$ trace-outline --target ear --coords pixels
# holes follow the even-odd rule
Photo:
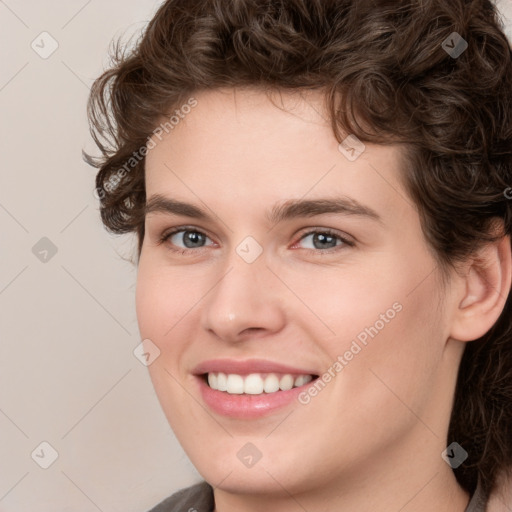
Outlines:
[[[492,243],[487,244],[481,249],[476,254],[465,267],[464,275],[459,276],[454,297],[455,310],[452,319],[450,337],[460,341],[471,341],[479,338],[489,331],[498,319],[504,307],[511,288],[512,264],[511,245],[510,236],[507,235]]]

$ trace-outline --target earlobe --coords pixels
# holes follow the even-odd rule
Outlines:
[[[494,325],[502,312],[511,289],[512,261],[510,241],[510,236],[506,236],[493,243],[488,244],[480,250],[475,258],[471,260],[469,267],[463,278],[461,289],[463,291],[462,296],[457,298],[458,305],[453,317],[450,337],[460,341],[471,341],[480,338]]]

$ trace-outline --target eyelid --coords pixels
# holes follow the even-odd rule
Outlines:
[[[348,248],[355,247],[356,244],[350,236],[331,228],[309,227],[291,247],[294,248],[305,238],[317,234],[326,234],[332,236],[341,241],[341,243],[326,249],[313,249],[307,248],[301,249],[309,254],[318,255],[329,255],[336,254]]]
[[[345,243],[355,245],[355,238],[347,233],[338,230],[333,228],[329,228],[317,226],[305,228],[304,227],[305,231],[299,235],[300,237],[298,241],[302,240],[306,236],[316,233],[322,233],[329,234],[333,236],[337,237],[344,241]]]
[[[345,246],[352,247],[356,245],[354,238],[347,234],[334,229],[316,226],[317,227],[312,227],[304,228],[304,231],[299,236],[298,240],[294,242],[292,247],[294,247],[306,237],[318,233],[331,235],[341,240],[342,244],[337,245],[334,247],[322,250],[320,249],[303,249],[311,253],[328,253],[337,252],[345,247]],[[160,245],[166,243],[172,235],[186,231],[197,232],[212,240],[212,238],[202,229],[196,227],[194,226],[186,225],[184,226],[177,226],[163,231],[158,240],[156,245]],[[173,251],[183,254],[191,252],[199,252],[207,248],[207,246],[203,247],[195,248],[186,248],[170,249]]]
[[[163,244],[167,242],[171,236],[177,233],[185,231],[197,232],[212,240],[212,238],[205,231],[194,226],[184,225],[186,226],[178,226],[165,230],[158,236],[157,245]],[[176,251],[181,252],[195,251],[198,252],[206,247],[199,247],[201,248],[193,249],[186,248],[184,249],[176,249]]]

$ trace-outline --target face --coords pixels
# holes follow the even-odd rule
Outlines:
[[[138,272],[136,303],[140,335],[161,353],[148,368],[158,397],[174,433],[203,477],[223,490],[241,492],[302,492],[356,479],[392,467],[394,471],[408,471],[408,465],[398,463],[413,452],[425,467],[439,462],[448,423],[458,355],[447,343],[449,324],[438,304],[444,296],[435,261],[422,235],[418,214],[399,181],[403,147],[367,145],[362,154],[338,145],[323,110],[321,95],[298,96],[283,92],[273,104],[264,93],[252,90],[217,90],[195,94],[197,105],[167,134],[155,138],[146,158],[146,186],[148,210]]]

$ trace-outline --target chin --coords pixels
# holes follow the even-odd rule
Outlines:
[[[275,464],[263,457],[251,467],[244,466],[237,458],[235,463],[224,454],[224,457],[217,459],[218,463],[212,465],[210,460],[191,460],[198,472],[209,484],[226,492],[237,494],[250,494],[279,495],[283,494],[283,487],[289,493],[296,493],[303,492],[307,483],[311,484],[313,479],[311,474],[297,474],[297,468],[291,467],[291,461],[287,462],[285,457]],[[286,467],[281,466],[285,463]]]

